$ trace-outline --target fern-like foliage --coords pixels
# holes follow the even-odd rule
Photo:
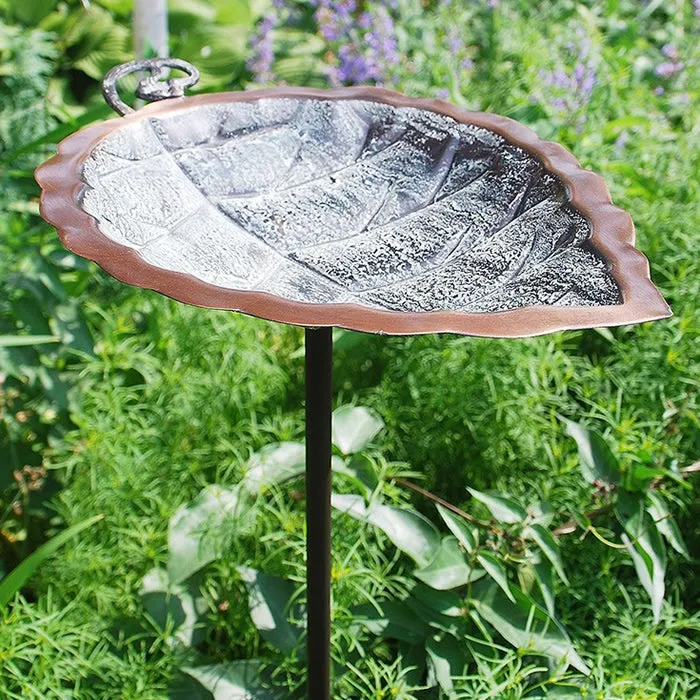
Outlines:
[[[46,131],[51,126],[52,120],[47,105],[46,97],[57,52],[54,46],[52,35],[37,29],[24,29],[20,27],[0,24],[0,155],[30,141]]]

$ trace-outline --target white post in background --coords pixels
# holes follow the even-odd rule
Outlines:
[[[155,51],[155,57],[168,57],[168,25],[167,0],[134,0],[133,19],[134,43],[136,58],[144,58],[149,51]]]

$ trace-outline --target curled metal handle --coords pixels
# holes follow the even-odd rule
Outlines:
[[[154,58],[134,61],[122,64],[109,71],[103,80],[102,91],[105,100],[117,113],[123,116],[134,111],[131,107],[121,100],[118,93],[117,84],[122,77],[135,72],[147,72],[151,74],[140,80],[136,89],[136,96],[149,102],[184,96],[185,89],[191,87],[199,81],[199,71],[191,64],[181,59],[169,58]],[[168,78],[168,73],[170,68],[180,70],[187,74],[184,78]]]

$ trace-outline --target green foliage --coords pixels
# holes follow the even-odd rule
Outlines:
[[[346,406],[338,409],[333,413],[333,425],[332,429],[333,441],[344,455],[360,452],[383,428],[383,421],[371,411],[363,407],[356,407]]]
[[[257,700],[271,700],[276,697],[281,697],[270,692],[260,680],[262,670],[260,663],[253,661],[239,661],[226,664],[215,665],[192,668],[186,667],[182,670],[194,679],[217,700],[244,700],[253,697]],[[197,697],[191,690],[186,697],[192,698]]]
[[[440,536],[436,527],[424,516],[417,512],[375,502],[366,508],[363,497],[354,495],[338,495],[331,496],[333,507],[350,516],[363,522],[367,522],[381,529],[398,549],[408,555],[420,566],[427,566],[432,560],[441,545]]]
[[[202,642],[201,626],[198,625],[200,617],[206,612],[206,602],[195,586],[173,583],[165,569],[154,568],[143,577],[140,594],[144,610],[149,619],[164,632],[166,642],[171,645],[179,643],[188,647]]]
[[[567,431],[578,443],[580,466],[583,477],[591,484],[604,484],[610,487],[615,486],[620,483],[621,475],[618,462],[606,442],[599,434],[569,420],[567,424]]]
[[[567,634],[556,621],[544,610],[538,606],[516,587],[512,587],[508,596],[491,582],[474,588],[474,606],[477,614],[489,623],[507,640],[522,651],[538,652],[550,657],[558,664],[570,665],[585,674],[589,673],[588,668],[576,652]]]
[[[247,567],[238,567],[237,570],[246,587],[248,593],[250,614],[253,623],[260,633],[263,639],[284,654],[290,654],[298,646],[301,635],[301,629],[288,620],[289,610],[295,587],[289,581],[263,573]]]
[[[23,561],[0,581],[0,608],[5,607],[27,582],[35,571],[53,554],[62,546],[83,530],[103,518],[100,514],[65,530],[41,546]]]
[[[50,128],[52,120],[45,102],[45,98],[57,53],[51,35],[38,29],[26,31],[14,26],[10,26],[0,23],[0,57],[2,64],[0,71],[0,104],[1,108],[0,129],[0,155],[16,146],[30,141]],[[3,176],[4,185],[8,180]]]
[[[227,548],[221,538],[216,535],[227,531],[227,521],[234,522],[240,531],[244,522],[243,517],[249,508],[241,489],[228,490],[217,486],[205,487],[194,502],[177,510],[171,517],[168,532],[168,577],[176,585],[187,579],[207,564],[220,557]]]
[[[472,497],[486,505],[490,513],[497,521],[507,524],[519,524],[524,522],[527,518],[527,514],[524,508],[514,500],[503,496],[483,493],[468,487],[468,490]]]
[[[499,493],[486,494],[469,488],[472,497],[484,505],[494,520],[484,522],[444,502],[437,504],[438,515],[453,534],[442,536],[437,525],[411,507],[391,485],[396,478],[391,469],[374,471],[375,488],[367,492],[356,479],[348,479],[343,464],[359,456],[334,457],[337,486],[360,487],[364,494],[334,493],[331,502],[341,517],[349,517],[363,526],[356,544],[348,544],[350,554],[359,563],[379,554],[386,561],[376,592],[371,592],[375,572],[359,567],[333,570],[337,591],[345,576],[352,575],[354,586],[336,601],[335,655],[338,662],[337,688],[358,686],[346,669],[357,670],[356,640],[380,650],[383,643],[398,643],[402,653],[394,659],[400,677],[427,691],[435,688],[459,698],[467,673],[485,652],[491,662],[503,657],[497,642],[502,639],[527,657],[548,659],[550,681],[542,682],[542,671],[533,666],[529,697],[581,697],[596,679],[585,680],[590,671],[555,612],[553,572],[568,586],[559,544],[546,524],[551,522],[546,504],[523,505]],[[239,484],[232,490],[210,485],[191,504],[181,507],[169,522],[168,573],[156,569],[146,575],[141,587],[144,608],[169,640],[191,650],[209,636],[205,600],[196,591],[203,568],[227,557],[233,543],[225,533],[233,531],[239,540],[255,536],[259,524],[269,529],[268,504],[278,504],[282,491],[302,475],[303,451],[302,444],[288,442],[264,447],[250,457]],[[288,571],[286,578],[255,569],[247,558],[234,568],[245,587],[250,620],[264,642],[291,661],[304,656],[304,590],[277,551],[264,548],[263,559]],[[611,551],[629,550],[641,583],[652,598],[654,620],[661,621],[665,566],[658,567],[659,537],[650,537],[655,520],[644,508],[644,498],[630,492],[620,492],[614,510],[626,534],[620,534],[624,543]],[[244,680],[253,662],[237,662],[213,666],[187,666],[182,670],[215,694],[248,687],[253,680]],[[359,439],[368,414],[363,407],[340,407],[334,415],[359,417],[352,430],[354,450],[364,449],[377,434],[376,424]],[[278,672],[263,682],[261,672],[253,676],[264,695],[304,686],[298,667],[283,682]],[[599,435],[569,423],[569,431],[579,440],[596,440],[597,451],[613,455]],[[349,451],[343,421],[335,421],[334,441],[340,450]],[[561,686],[555,683],[568,666],[584,675]],[[539,603],[532,585],[536,580],[543,604]],[[349,645],[344,633],[344,623],[354,642]],[[400,552],[413,562],[409,565],[395,554]],[[349,614],[348,623],[342,622],[345,605]],[[392,574],[399,586],[388,584]],[[649,501],[660,503],[656,493]],[[357,672],[366,680],[367,670]]]

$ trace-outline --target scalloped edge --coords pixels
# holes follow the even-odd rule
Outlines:
[[[42,217],[56,228],[66,249],[93,261],[121,282],[156,291],[189,305],[236,311],[273,321],[309,327],[336,326],[352,330],[382,334],[406,335],[442,332],[487,337],[528,337],[556,331],[631,324],[671,317],[672,311],[651,281],[648,259],[634,247],[635,231],[631,216],[613,204],[603,177],[581,168],[575,157],[561,145],[540,139],[531,129],[507,117],[481,112],[470,112],[442,100],[413,98],[382,88],[356,87],[327,90],[323,89],[282,87],[250,91],[206,94],[153,103],[129,115],[84,128],[59,143],[56,155],[37,169],[35,177],[42,190],[40,209]],[[121,128],[153,116],[161,116],[199,105],[254,100],[272,97],[292,97],[330,100],[357,99],[384,103],[398,107],[414,107],[444,114],[459,122],[488,128],[536,157],[565,184],[571,204],[592,224],[591,244],[605,257],[622,292],[623,304],[592,307],[532,306],[490,313],[471,313],[455,311],[405,312],[373,309],[356,304],[318,304],[294,301],[263,292],[235,290],[216,286],[184,273],[170,271],[150,265],[137,251],[114,243],[99,231],[96,220],[79,207],[79,198],[84,185],[81,174],[83,162],[99,141]]]

